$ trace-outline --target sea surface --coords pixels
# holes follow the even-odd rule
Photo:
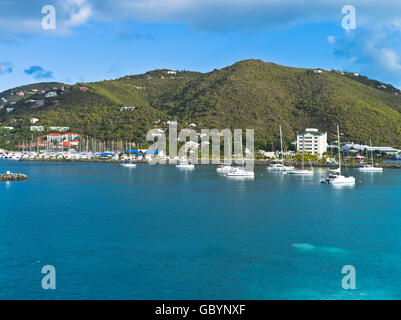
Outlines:
[[[326,169],[315,169],[314,176],[304,177],[269,173],[262,167],[256,168],[255,179],[231,179],[217,175],[214,166],[197,166],[193,172],[180,171],[173,166],[139,165],[134,169],[121,168],[116,164],[86,163],[19,162],[0,160],[0,170],[26,174],[32,179],[22,182],[0,183],[0,299],[401,299],[401,170],[388,169],[381,173],[361,173],[350,171],[358,179],[355,187],[338,187],[318,183],[320,178],[326,174]],[[42,268],[47,264],[56,268],[56,290],[42,290]],[[356,271],[356,290],[344,290],[341,284],[344,276],[341,272],[344,265],[353,265]]]

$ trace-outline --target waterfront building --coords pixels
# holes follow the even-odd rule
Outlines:
[[[313,154],[313,155],[318,154],[322,155],[323,153],[327,151],[327,132],[319,132],[318,129],[311,128],[307,128],[304,132],[297,133],[297,151],[302,153],[302,151]]]
[[[64,140],[68,142],[72,142],[74,140],[78,137],[78,134],[76,133],[65,133],[63,137],[64,137]]]
[[[63,142],[64,138],[64,136],[62,134],[58,133],[51,133],[47,135],[47,141],[50,142],[59,142],[57,143]]]

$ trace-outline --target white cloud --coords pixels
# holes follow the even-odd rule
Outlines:
[[[400,57],[394,50],[387,48],[381,48],[379,56],[379,60],[380,64],[384,66],[387,70],[394,72],[398,72],[401,70]]]
[[[68,0],[64,2],[63,2],[65,10],[70,13],[69,14],[69,19],[63,23],[67,26],[69,27],[78,26],[86,23],[92,15],[92,9],[90,5],[85,1],[87,0]]]
[[[13,71],[13,67],[11,63],[7,61],[3,62],[0,62],[0,74],[12,73]]]

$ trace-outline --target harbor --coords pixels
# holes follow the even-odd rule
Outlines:
[[[175,298],[208,299],[281,299],[377,299],[401,296],[396,265],[401,261],[399,235],[401,224],[400,212],[401,170],[395,169],[378,174],[365,174],[350,168],[357,181],[356,185],[339,188],[319,183],[319,179],[327,174],[327,168],[314,168],[313,176],[295,176],[266,172],[264,165],[255,167],[255,179],[230,179],[216,174],[216,166],[196,166],[194,171],[182,171],[171,165],[139,165],[134,169],[124,169],[115,163],[22,161],[0,160],[0,171],[22,172],[31,178],[25,183],[0,183],[1,222],[0,227],[0,246],[7,249],[2,252],[3,256],[0,298],[44,299],[165,299],[173,293]],[[34,285],[43,264],[56,265],[61,285],[52,293]],[[351,293],[341,289],[341,267],[350,262],[359,266],[360,277],[358,290]],[[124,281],[115,283],[123,274]],[[85,286],[75,285],[84,281]]]

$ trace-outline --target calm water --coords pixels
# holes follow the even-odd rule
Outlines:
[[[326,170],[316,170],[315,177],[299,177],[270,173],[257,167],[255,180],[231,180],[216,175],[214,167],[197,167],[194,172],[181,172],[174,167],[139,165],[134,169],[122,168],[114,164],[25,163],[0,160],[0,172],[7,170],[29,174],[31,181],[0,184],[0,299],[7,299],[215,299],[401,299],[401,170],[386,170],[383,174],[353,173],[357,180],[356,187],[335,187],[317,183]],[[47,264],[54,265],[57,271],[57,290],[47,292],[41,288],[41,267]],[[341,287],[343,265],[354,265],[357,273],[357,290],[345,291]]]

